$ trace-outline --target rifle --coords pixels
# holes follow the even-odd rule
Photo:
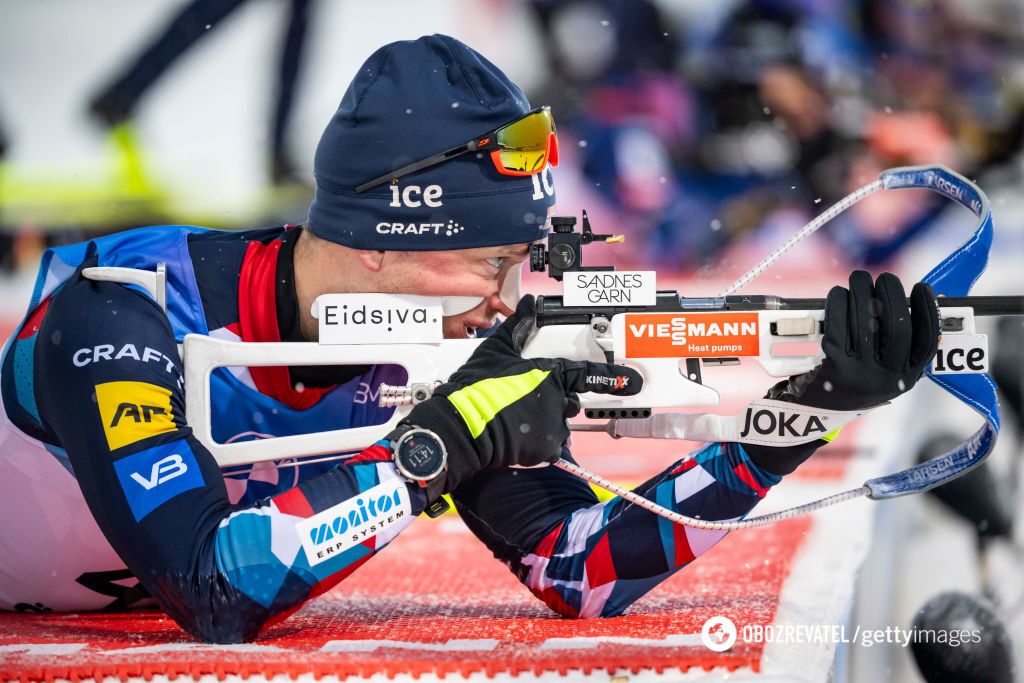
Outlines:
[[[809,371],[819,364],[824,354],[794,356],[781,353],[783,343],[820,342],[825,299],[735,294],[794,245],[857,201],[878,190],[910,187],[931,189],[971,210],[979,219],[972,236],[924,278],[939,293],[942,339],[928,377],[981,413],[986,424],[966,442],[946,454],[897,473],[867,481],[863,486],[782,512],[737,522],[719,522],[688,518],[661,507],[563,459],[554,464],[675,522],[707,529],[736,529],[765,524],[858,496],[879,499],[923,491],[957,477],[980,463],[992,449],[1000,425],[994,385],[987,375],[988,340],[975,329],[976,316],[1024,314],[1024,296],[969,296],[969,291],[986,266],[994,228],[987,196],[973,183],[943,166],[893,168],[823,213],[717,297],[685,297],[674,291],[657,291],[654,272],[616,272],[612,266],[584,266],[583,247],[596,241],[619,242],[613,235],[595,234],[584,211],[581,232],[575,232],[575,217],[554,217],[547,242],[531,245],[530,267],[564,283],[564,295],[537,298],[537,328],[524,349],[523,357],[553,357],[629,364],[644,376],[643,390],[635,396],[580,395],[585,417],[607,422],[571,424],[573,430],[605,432],[614,437],[670,438],[776,444],[805,443],[831,434],[864,412],[825,411],[766,399],[755,400],[737,417],[705,412],[655,413],[660,408],[703,408],[719,405],[719,392],[702,382],[701,367],[737,365],[743,357],[756,359],[770,377],[784,377]],[[467,360],[482,340],[440,338],[441,300],[403,295],[330,294],[320,297],[313,308],[320,328],[319,343],[239,343],[193,334],[185,336],[182,352],[188,396],[186,420],[222,467],[290,458],[336,459],[378,441]],[[217,443],[212,436],[210,373],[220,366],[390,364],[403,366],[409,375],[406,386],[380,385],[380,405],[396,407],[384,424],[228,444]],[[155,293],[161,285],[145,276]]]

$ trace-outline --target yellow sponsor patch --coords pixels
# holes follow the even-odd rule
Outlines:
[[[170,390],[149,383],[130,381],[116,381],[95,385],[98,407],[108,445],[113,450],[132,444],[150,436],[175,430],[170,398]]]

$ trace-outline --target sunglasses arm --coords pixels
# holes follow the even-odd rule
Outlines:
[[[406,165],[373,179],[356,187],[356,192],[361,193],[378,186],[444,162],[476,149],[475,140],[469,143]]]

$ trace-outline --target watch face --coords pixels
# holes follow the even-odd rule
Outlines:
[[[420,479],[426,479],[431,478],[439,473],[444,463],[442,447],[439,441],[431,435],[417,431],[406,436],[400,443],[397,455],[403,468],[410,476]]]

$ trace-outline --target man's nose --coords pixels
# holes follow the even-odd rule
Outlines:
[[[501,298],[500,293],[496,292],[488,296],[486,300],[489,308],[501,315],[506,317],[510,316],[514,313],[514,309],[509,308]]]

